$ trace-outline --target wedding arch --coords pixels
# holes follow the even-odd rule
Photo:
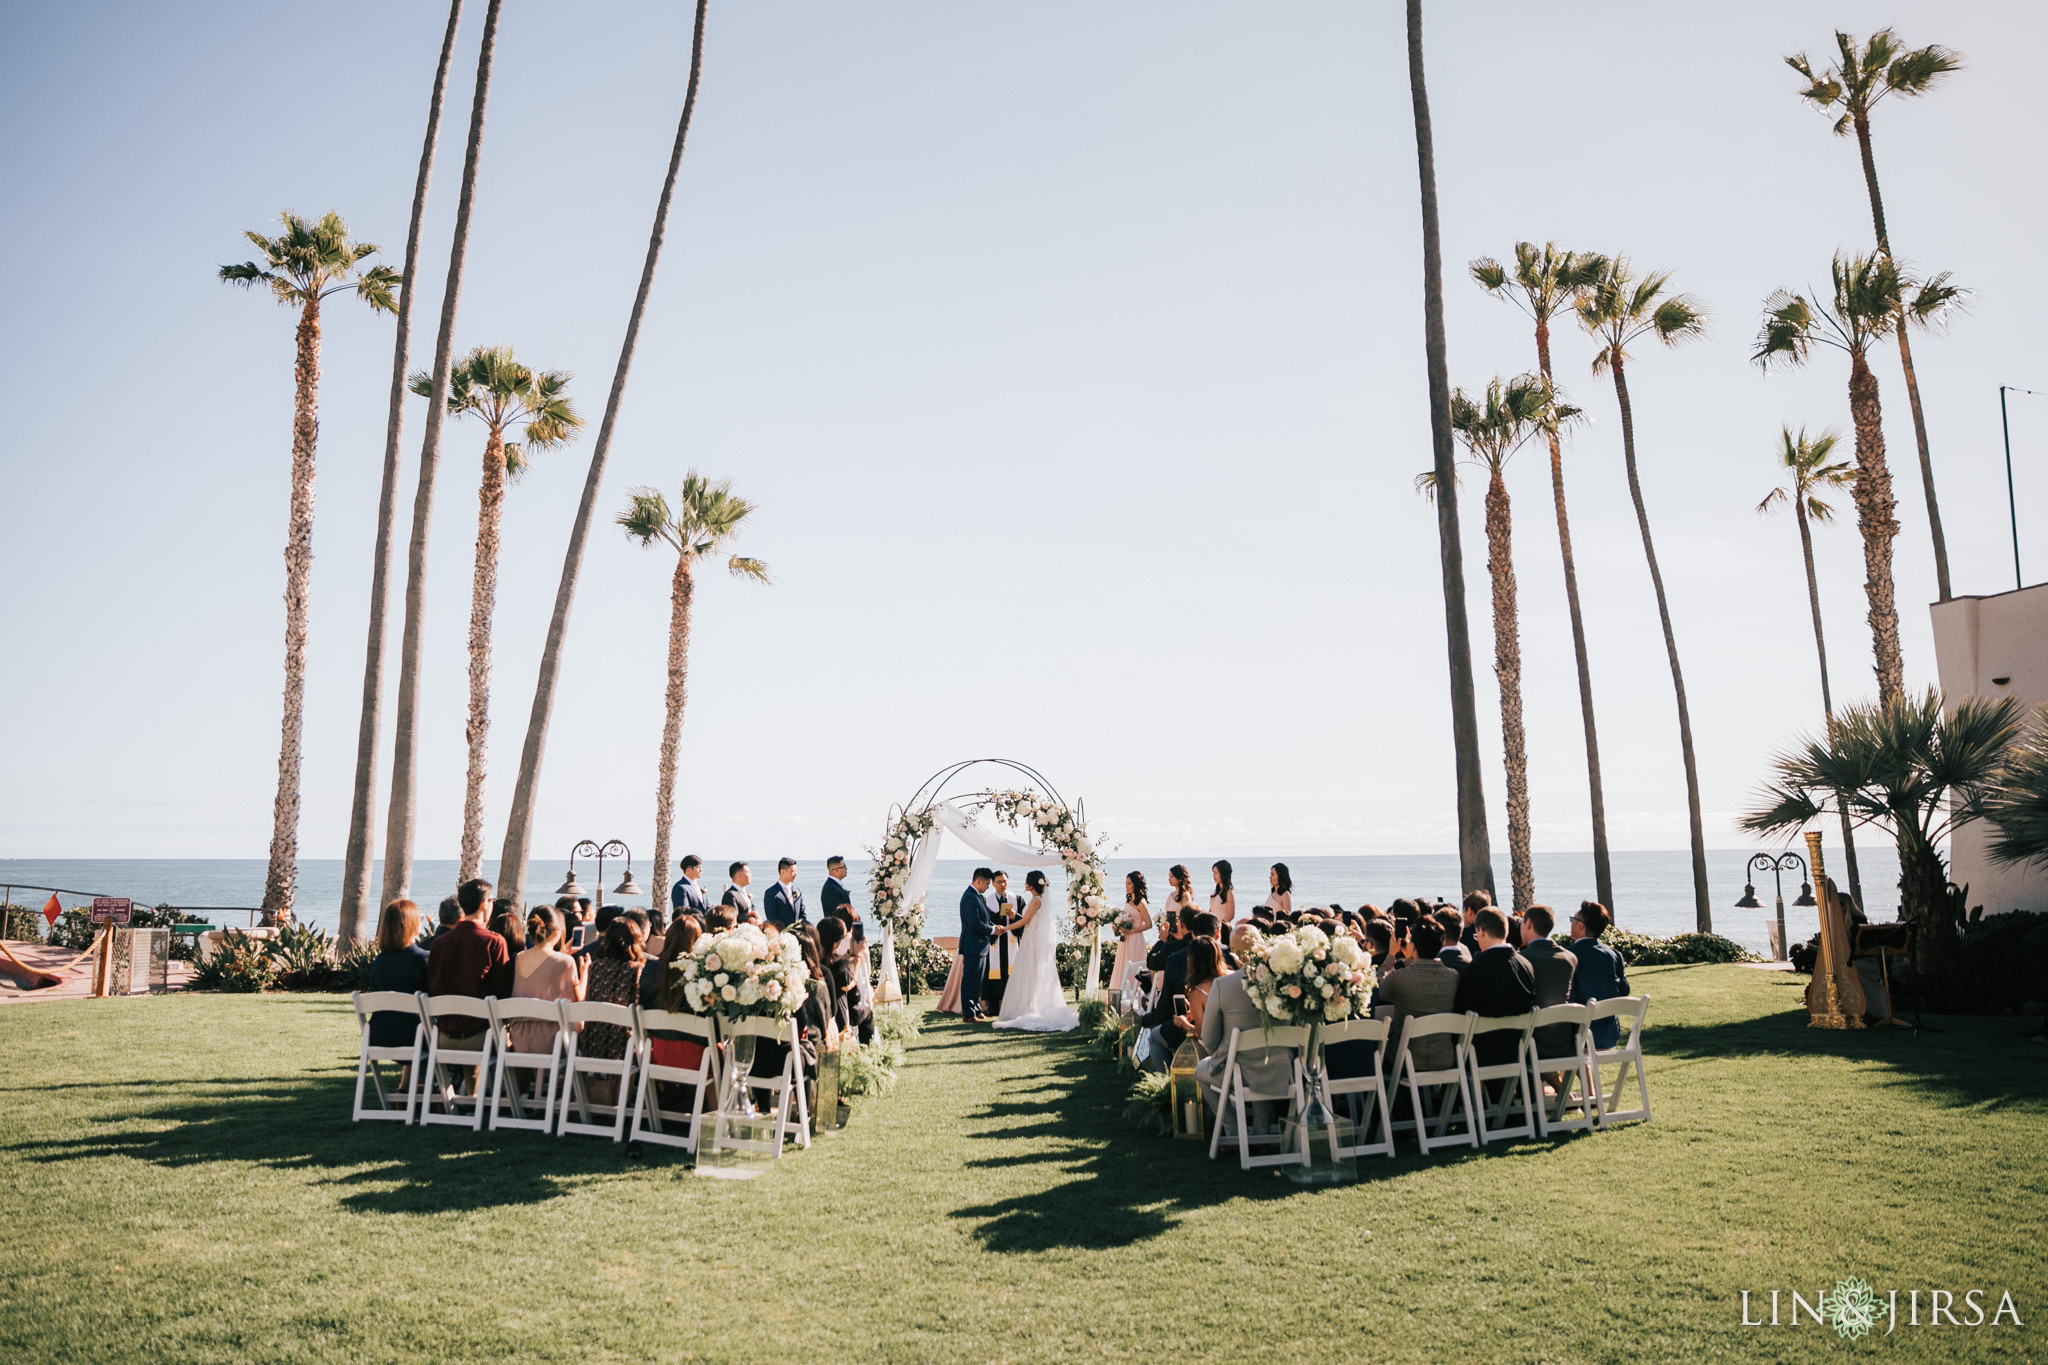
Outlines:
[[[891,807],[881,844],[871,851],[870,908],[883,927],[880,980],[875,995],[883,1003],[903,998],[895,958],[896,935],[922,936],[924,901],[947,833],[978,855],[1008,866],[1031,868],[1061,867],[1067,875],[1070,932],[1096,943],[1099,927],[1109,916],[1099,853],[1087,826],[1084,801],[1070,806],[1048,779],[1027,764],[1004,758],[975,758],[948,765],[927,779],[906,803]],[[965,776],[984,767],[1007,770],[1009,786],[970,786],[985,775]],[[978,820],[985,813],[1026,838],[1023,843]]]

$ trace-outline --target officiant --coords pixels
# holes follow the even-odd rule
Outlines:
[[[983,1008],[990,1013],[999,1013],[1010,973],[1011,933],[994,933],[990,944],[988,969],[982,992]],[[1008,926],[1015,922],[1019,910],[1008,890],[1008,873],[996,869],[990,889],[984,898],[989,905],[992,927]]]

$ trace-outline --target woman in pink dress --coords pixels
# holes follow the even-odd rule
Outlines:
[[[1162,919],[1171,917],[1177,919],[1183,911],[1193,904],[1190,873],[1183,864],[1174,864],[1168,871],[1169,893],[1165,903]]]
[[[531,910],[527,924],[535,945],[520,952],[511,964],[512,998],[581,1001],[584,997],[584,975],[578,960],[560,950],[565,931],[562,920],[555,907],[542,905]],[[540,1020],[515,1020],[508,1025],[513,1050],[528,1053],[546,1053],[552,1048],[557,1027]]]
[[[1126,913],[1130,916],[1131,926],[1123,933],[1118,946],[1109,981],[1109,990],[1113,993],[1120,992],[1128,973],[1143,966],[1147,948],[1145,933],[1153,927],[1148,910],[1146,880],[1142,872],[1133,870],[1126,877]]]

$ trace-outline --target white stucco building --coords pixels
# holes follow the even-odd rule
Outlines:
[[[1957,597],[1931,606],[1939,681],[1945,700],[1951,703],[1965,696],[2012,697],[2031,707],[2048,703],[2048,583],[1994,595]],[[1950,838],[1950,880],[1969,887],[1969,903],[1983,905],[1986,915],[2012,910],[2048,911],[2048,869],[2038,863],[2007,865],[1992,861],[1987,851],[1991,828],[1981,822],[1965,826]]]

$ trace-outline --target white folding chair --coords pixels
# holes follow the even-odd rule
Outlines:
[[[630,1139],[679,1147],[692,1153],[697,1150],[700,1124],[707,1112],[716,1113],[719,1070],[716,1029],[712,1018],[676,1012],[643,1009],[639,1011],[642,1042],[637,1093],[630,1127]],[[695,1069],[658,1064],[652,1060],[655,1031],[678,1033],[701,1044],[704,1050]],[[669,1111],[660,1106],[658,1083],[683,1084],[693,1089],[692,1106],[686,1111]],[[670,1132],[670,1123],[679,1125],[680,1131]]]
[[[1289,1086],[1285,1092],[1268,1092],[1251,1089],[1245,1081],[1238,1055],[1245,1030],[1233,1029],[1227,1046],[1210,1149],[1211,1160],[1217,1156],[1228,1118],[1234,1118],[1241,1170],[1308,1163],[1307,1131],[1301,1131],[1294,1149],[1256,1157],[1250,1153],[1254,1135],[1250,1132],[1247,1102],[1291,1103],[1297,1115],[1305,1108],[1302,1054],[1308,1042],[1308,1029],[1298,1026],[1261,1030],[1253,1043],[1256,1048],[1273,1049],[1293,1049],[1289,1062]],[[1273,1134],[1260,1134],[1261,1142],[1278,1140]]]
[[[1531,1045],[1531,1067],[1534,1077],[1539,1132],[1544,1138],[1563,1131],[1590,1130],[1594,1125],[1592,1096],[1597,1087],[1589,1075],[1591,1049],[1588,1006],[1580,1004],[1559,1004],[1534,1011]],[[1573,1040],[1568,1050],[1554,1053],[1545,1052],[1545,1028],[1568,1029]],[[1554,1078],[1555,1094],[1549,1101],[1542,1098],[1542,1087],[1547,1078]]]
[[[728,1047],[736,1039],[749,1036],[783,1043],[787,1053],[779,1076],[765,1077],[757,1071],[751,1072],[745,1086],[749,1091],[768,1091],[775,1127],[771,1154],[780,1158],[785,1140],[793,1131],[798,1147],[810,1146],[810,1119],[803,1077],[800,1042],[795,1018],[776,1020],[760,1017],[748,1017],[720,1026],[719,1032]],[[741,1150],[754,1150],[759,1145],[728,1135],[724,1120],[741,1098],[734,1093],[735,1077],[729,1062],[724,1066],[718,1116],[714,1124],[714,1144]]]
[[[1395,1122],[1395,1130],[1413,1130],[1424,1155],[1439,1147],[1458,1146],[1479,1147],[1466,1055],[1473,1014],[1447,1013],[1410,1016],[1404,1028],[1393,1075],[1397,1087],[1405,1082],[1410,1100],[1412,1118]],[[1424,1069],[1417,1062],[1414,1045],[1421,1040],[1441,1037],[1449,1040],[1453,1050],[1451,1067]],[[1425,1102],[1425,1087],[1440,1092],[1436,1113],[1431,1114]],[[1462,1125],[1462,1132],[1449,1132],[1454,1122]]]
[[[1340,1096],[1348,1098],[1358,1141],[1348,1146],[1336,1142],[1335,1132],[1332,1137],[1337,1156],[1379,1155],[1396,1156],[1391,1117],[1382,1066],[1389,1027],[1385,1020],[1359,1018],[1322,1026],[1321,1043],[1325,1049],[1335,1043],[1358,1042],[1375,1044],[1371,1073],[1367,1076],[1332,1078],[1324,1071],[1325,1092],[1333,1109]],[[1379,1141],[1365,1141],[1377,1113]]]
[[[1602,1129],[1623,1121],[1650,1121],[1651,1113],[1641,1042],[1641,1034],[1649,1001],[1647,995],[1615,998],[1593,1002],[1589,1012],[1589,1027],[1607,1018],[1627,1021],[1627,1036],[1614,1048],[1591,1047],[1589,1059],[1597,1121]],[[1639,1107],[1624,1111],[1618,1106],[1632,1069],[1639,1091]],[[1617,1066],[1612,1089],[1606,1089],[1603,1067]]]
[[[1532,1047],[1533,1012],[1515,1016],[1475,1016],[1468,1038],[1467,1053],[1477,1135],[1481,1143],[1536,1136],[1535,1107],[1532,1102],[1528,1060]],[[1504,1062],[1481,1064],[1477,1039],[1491,1034],[1513,1034],[1515,1047],[1513,1059]],[[1487,1091],[1489,1081],[1499,1086],[1498,1100],[1490,1100]],[[1519,1108],[1520,1123],[1513,1122],[1511,1116]]]
[[[394,991],[352,992],[352,1000],[362,1025],[361,1051],[351,1121],[388,1120],[412,1124],[425,1067],[427,1024],[418,995]],[[380,1012],[401,1013],[413,1022],[413,1036],[409,1045],[373,1047],[370,1041],[373,1014]],[[404,1103],[394,1108],[383,1081],[382,1064],[400,1063]],[[366,1083],[376,1091],[377,1106],[366,1109],[364,1099]]]
[[[636,1007],[610,1003],[566,1000],[557,1002],[566,1043],[564,1077],[556,1107],[555,1135],[581,1135],[607,1137],[616,1142],[624,1139],[630,1111],[628,1083],[640,1042]],[[621,1058],[588,1057],[579,1050],[584,1037],[577,1025],[604,1024],[623,1028],[629,1033]],[[611,1105],[591,1102],[585,1078],[592,1075],[616,1080],[616,1097]],[[608,1122],[598,1122],[593,1114],[610,1114]],[[571,1118],[572,1107],[578,1117]]]
[[[421,1125],[442,1124],[482,1130],[491,1054],[491,999],[449,995],[420,995],[421,1010],[430,1034],[427,1075],[419,1116]],[[482,1023],[473,1048],[443,1045],[441,1020],[449,1018],[469,1018]],[[474,1072],[466,1081],[459,1073],[466,1068]]]
[[[547,1132],[551,1131],[566,1047],[559,1001],[526,998],[492,999],[492,1030],[496,1057],[487,1112],[490,1129],[520,1129]],[[515,1021],[543,1023],[551,1030],[551,1045],[547,1052],[519,1051],[514,1046],[510,1025]],[[508,1073],[514,1068],[535,1072],[534,1095],[526,1097],[518,1075]]]

